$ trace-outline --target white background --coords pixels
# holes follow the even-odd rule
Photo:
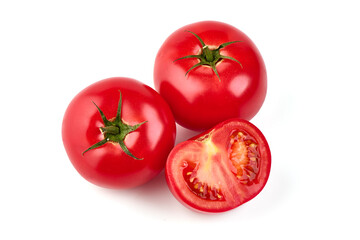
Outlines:
[[[359,145],[360,62],[359,7],[354,1],[164,1],[0,1],[0,125],[1,129],[0,200],[0,239],[266,239],[359,239],[360,210]],[[82,89],[95,81],[114,76],[132,77],[153,87],[153,65],[157,51],[167,36],[180,27],[200,20],[218,20],[234,25],[248,35],[258,47],[266,63],[268,75],[268,93],[264,105],[252,122],[262,130],[271,147],[273,160],[270,178],[264,190],[253,200],[236,209],[223,214],[211,215],[195,213],[179,204],[168,190],[163,173],[144,186],[132,190],[114,191],[99,188],[82,179],[72,166],[62,145],[61,134],[62,117],[69,102]],[[179,128],[177,143],[192,135],[190,131]]]

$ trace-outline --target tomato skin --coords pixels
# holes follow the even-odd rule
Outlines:
[[[267,76],[264,62],[258,50],[252,41],[243,33],[234,27],[224,23],[211,21],[192,23],[177,30],[168,37],[159,50],[155,61],[154,74],[154,82],[156,90],[163,96],[170,106],[177,122],[184,127],[195,130],[203,130],[208,129],[220,122],[232,118],[241,118],[249,121],[260,109],[265,99],[267,87]],[[198,39],[187,31],[195,32],[203,40],[206,45],[217,47],[221,44],[232,41],[242,41],[227,46],[220,50],[220,54],[232,57],[240,62],[243,67],[234,61],[223,59],[215,65],[220,77],[221,82],[209,66],[200,66],[192,70],[185,76],[186,72],[200,60],[192,59],[173,60],[186,56],[200,53],[202,47]]]
[[[211,213],[224,212],[237,207],[247,202],[252,199],[260,193],[264,187],[269,177],[271,165],[271,155],[269,146],[264,136],[258,128],[246,120],[236,119],[229,119],[202,133],[190,139],[175,146],[170,153],[166,164],[165,173],[168,186],[170,190],[176,199],[185,206],[195,211]],[[235,178],[232,172],[233,167],[228,159],[229,137],[236,131],[247,132],[258,145],[258,151],[261,158],[258,164],[259,168],[256,177],[252,183],[243,184]],[[190,187],[186,183],[183,172],[187,165],[186,162],[192,162],[199,163],[198,158],[205,157],[205,158],[212,157],[211,164],[214,165],[208,173],[209,179],[198,180],[207,183],[211,181],[217,183],[222,186],[222,191],[227,198],[223,201],[212,201],[208,199],[203,199],[196,195]],[[212,146],[212,148],[206,148],[206,146]],[[201,168],[201,162],[199,169]],[[219,174],[220,172],[225,174]]]
[[[169,107],[159,94],[149,87],[133,79],[115,77],[96,82],[83,90],[70,102],[63,119],[62,132],[63,142],[70,161],[78,172],[88,181],[99,186],[109,188],[129,188],[138,186],[145,183],[154,177],[164,168],[167,156],[174,145],[175,137],[175,124],[173,116]],[[127,124],[133,125],[147,121],[135,131],[128,134],[123,141],[132,154],[143,160],[136,160],[125,153],[118,144],[109,142],[100,147],[82,154],[86,149],[105,138],[98,128],[103,127],[103,122],[94,102],[100,108],[108,119],[116,117],[119,100],[120,90],[122,95],[122,106],[121,119]]]

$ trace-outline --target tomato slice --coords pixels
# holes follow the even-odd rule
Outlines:
[[[206,212],[223,212],[239,206],[255,197],[264,187],[269,176],[271,164],[271,153],[267,142],[264,136],[258,128],[249,122],[241,119],[231,119],[218,124],[213,128],[199,135],[179,144],[173,149],[169,155],[166,167],[166,178],[170,190],[177,199],[186,206],[194,210]]]

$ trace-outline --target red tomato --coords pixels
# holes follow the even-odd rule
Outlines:
[[[232,26],[220,22],[206,21],[192,24],[182,27],[169,36],[160,48],[155,61],[154,74],[155,89],[161,94],[171,107],[176,121],[181,125],[189,129],[198,130],[208,129],[218,123],[230,118],[239,118],[250,120],[259,110],[265,98],[267,87],[267,79],[265,66],[262,57],[254,44],[244,33]]]
[[[63,142],[67,153],[74,167],[87,180],[99,186],[111,188],[128,188],[140,185],[148,181],[154,177],[164,168],[167,156],[174,145],[175,137],[175,122],[169,107],[159,94],[149,87],[133,79],[116,77],[103,80],[93,84],[83,90],[72,100],[67,109],[63,121],[62,132]]]
[[[191,209],[206,212],[223,212],[234,208],[254,198],[264,187],[269,176],[271,163],[271,156],[268,144],[262,133],[252,124],[247,121],[238,119],[231,119],[218,124],[213,128],[187,141],[178,144],[171,152],[168,158],[166,166],[166,177],[169,188],[175,197],[183,204]]]

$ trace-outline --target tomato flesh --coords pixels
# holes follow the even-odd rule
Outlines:
[[[189,140],[179,144],[172,150],[168,158],[166,169],[166,177],[169,188],[175,197],[186,206],[192,209],[205,212],[223,212],[237,207],[253,198],[262,190],[266,183],[270,172],[271,158],[269,147],[265,138],[260,131],[253,125],[245,120],[235,119],[231,119],[219,124],[206,132]]]
[[[196,195],[201,198],[206,200],[215,201],[224,200],[224,196],[221,190],[217,185],[213,185],[208,182],[202,182],[201,179],[205,179],[208,177],[204,177],[204,176],[201,171],[207,167],[203,167],[199,164],[197,164],[197,165],[192,162],[187,162],[188,166],[183,169],[183,177],[189,189]]]

